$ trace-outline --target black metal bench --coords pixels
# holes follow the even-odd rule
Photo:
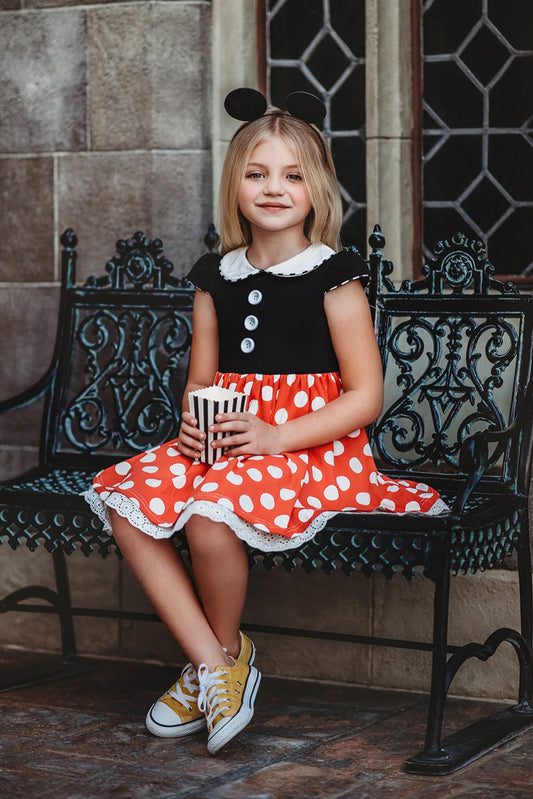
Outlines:
[[[383,414],[370,431],[376,458],[383,472],[435,485],[446,497],[452,510],[445,515],[339,514],[315,538],[298,549],[279,554],[249,550],[250,565],[295,569],[373,573],[380,567],[388,577],[399,571],[409,580],[419,568],[435,586],[433,640],[425,643],[319,631],[248,625],[246,629],[433,651],[426,743],[423,751],[406,762],[408,771],[429,774],[449,773],[533,725],[531,636],[532,632],[528,500],[533,418],[532,335],[533,297],[497,280],[480,242],[459,235],[439,243],[420,280],[395,286],[391,280],[392,264],[383,257],[384,240],[378,225],[370,237],[372,282],[369,289],[384,366],[387,399]],[[105,276],[90,278],[83,287],[75,285],[76,237],[71,229],[62,234],[62,289],[57,341],[50,369],[30,390],[0,403],[2,415],[45,397],[39,466],[0,485],[0,540],[14,549],[24,544],[32,551],[42,544],[53,557],[58,590],[37,586],[24,587],[1,600],[0,611],[49,612],[60,616],[64,671],[77,667],[73,615],[137,619],[157,618],[149,614],[71,607],[65,555],[78,548],[87,555],[95,551],[105,557],[117,548],[79,495],[99,468],[177,436],[191,334],[192,287],[174,276],[160,241],[150,241],[139,232],[129,241],[119,241]],[[448,645],[447,633],[450,575],[500,567],[512,556],[517,558],[520,584],[521,631],[499,628],[484,642],[458,647]],[[505,640],[515,648],[521,670],[518,704],[440,740],[446,694],[457,669],[471,656],[486,661]],[[205,239],[211,249],[217,242],[213,229]],[[175,535],[176,545],[186,553],[183,535]]]

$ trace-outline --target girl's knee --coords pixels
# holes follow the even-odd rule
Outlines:
[[[230,528],[224,522],[216,522],[204,517],[193,515],[187,523],[185,530],[188,543],[191,552],[211,554],[242,546],[242,542],[238,539]]]

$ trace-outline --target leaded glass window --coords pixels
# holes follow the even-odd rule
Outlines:
[[[424,67],[423,118],[424,163],[423,168],[424,241],[427,253],[436,241],[458,230],[472,233],[487,245],[491,259],[509,274],[533,277],[533,248],[531,244],[533,215],[533,1],[527,0],[423,0],[423,63]]]
[[[365,25],[364,0],[270,0],[266,3],[267,91],[273,103],[283,107],[284,98],[292,91],[308,91],[322,97],[327,109],[323,130],[330,143],[339,179],[344,208],[343,241],[364,248],[366,236],[365,106]]]

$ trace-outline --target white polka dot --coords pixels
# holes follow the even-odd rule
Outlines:
[[[270,465],[267,468],[268,473],[275,479],[279,479],[283,477],[283,473],[282,469],[276,466]]]
[[[232,471],[230,471],[226,476],[227,480],[234,485],[241,485],[243,482],[243,476],[239,475]]]
[[[336,439],[333,443],[334,453],[335,456],[338,456],[343,453],[345,448],[341,441],[337,440]]]
[[[145,480],[146,485],[153,488],[159,487],[162,483],[162,480],[159,479],[149,478]]]
[[[290,489],[284,488],[282,488],[280,492],[280,498],[285,501],[288,501],[292,499],[296,496],[296,492]]]
[[[289,524],[290,518],[288,515],[283,514],[278,516],[274,519],[274,523],[279,527],[283,529],[287,528]]]
[[[371,500],[370,494],[366,492],[359,492],[356,496],[356,502],[360,504],[361,505],[369,505]]]
[[[321,397],[316,397],[312,400],[311,405],[312,411],[316,411],[322,407],[326,406],[326,401]]]
[[[249,396],[251,392],[253,387],[253,383],[251,381],[250,383],[246,383],[242,392],[248,396]]]
[[[334,501],[338,499],[339,495],[339,492],[336,486],[332,485],[328,485],[323,492],[326,499],[330,501]]]
[[[385,509],[390,511],[394,511],[396,510],[396,506],[395,502],[390,499],[386,498],[381,501],[381,507]]]
[[[360,429],[356,429],[356,430],[351,432],[347,434],[349,438],[357,438],[360,434]]]
[[[225,469],[228,467],[229,463],[227,460],[222,458],[223,459],[218,459],[211,467],[211,469],[217,471]]]
[[[178,513],[182,510],[184,503],[183,501],[176,501],[174,504],[174,510],[177,514]]]
[[[313,465],[311,470],[313,479],[317,482],[319,482],[323,479],[323,475],[320,469]]]
[[[223,497],[217,500],[217,504],[221,505],[227,508],[232,511],[234,511],[234,507],[233,503],[227,498]]]
[[[408,481],[404,480],[398,480],[398,484],[401,485],[408,487],[409,487],[410,483]]]
[[[103,501],[109,497],[111,493],[110,491],[104,490],[105,491],[100,491],[99,494],[100,499]]]
[[[310,477],[308,472],[307,471],[304,475],[304,476],[301,481],[301,484],[304,485],[310,482]]]
[[[254,525],[257,529],[263,532],[270,534],[270,532],[269,528],[265,525],[261,523],[258,523]]]
[[[213,482],[207,482],[202,485],[200,490],[203,492],[207,493],[209,492],[218,490],[219,487],[217,483]]]
[[[153,498],[149,504],[150,509],[154,514],[158,515],[162,515],[166,510],[164,502],[161,498]]]
[[[423,483],[418,483],[417,482],[416,487],[418,490],[423,492],[427,492],[429,488],[427,484]]]
[[[280,408],[275,414],[274,418],[276,423],[278,425],[282,424],[286,422],[288,418],[288,413],[286,409],[284,408]]]
[[[336,478],[336,482],[338,486],[341,491],[347,491],[350,487],[350,480],[345,476],[339,476]]]
[[[394,493],[399,491],[400,490],[398,485],[393,484],[389,484],[386,489],[388,493],[389,492]]]
[[[310,374],[309,374],[307,378],[308,387],[309,387],[313,386],[315,382],[315,378],[314,375]]]
[[[172,483],[175,488],[180,489],[184,487],[186,483],[186,476],[184,475],[180,475],[172,479]]]
[[[309,496],[307,499],[307,504],[314,508],[318,509],[322,508],[322,504],[319,499],[313,496]]]
[[[286,379],[287,385],[292,385],[295,383],[296,379],[296,375],[294,374],[289,374]]]
[[[271,386],[263,386],[261,390],[261,396],[263,401],[271,401],[273,397],[273,390]]]
[[[203,481],[203,476],[199,475],[197,475],[194,479],[193,484],[193,488],[197,488]]]
[[[252,399],[248,404],[247,411],[252,414],[257,415],[259,407],[259,404],[257,399]]]
[[[310,509],[304,509],[299,511],[298,516],[299,520],[304,523],[308,521],[313,517],[314,513],[314,511]]]
[[[155,473],[159,471],[159,467],[155,466],[144,466],[146,467],[142,467],[142,471],[146,473]]]
[[[304,391],[298,391],[294,398],[294,403],[297,407],[302,408],[307,404],[308,400],[308,394]]]
[[[153,452],[147,452],[144,456],[140,458],[140,462],[146,463],[151,462],[153,462],[156,458],[156,454]]]
[[[300,455],[299,453],[299,457],[304,463],[308,463],[309,459],[309,457],[307,453],[301,453]]]
[[[178,449],[172,446],[167,448],[166,452],[169,457],[175,457],[180,455],[180,453]]]
[[[120,484],[120,488],[126,490],[132,488],[134,485],[134,481],[129,480]]]
[[[332,466],[334,465],[334,452],[331,450],[327,450],[324,454],[323,458],[326,463]]]
[[[117,474],[121,475],[125,475],[130,471],[131,467],[130,463],[126,461],[125,461],[115,465],[114,468]]]
[[[364,445],[363,452],[366,456],[371,457],[373,456],[372,450],[369,444],[368,443]]]
[[[293,473],[294,474],[298,469],[297,465],[290,459],[288,459],[287,462],[288,467],[292,474]]]
[[[262,455],[257,455],[255,456],[250,456],[248,457],[248,461],[252,460],[259,461],[264,460],[264,456]],[[241,457],[239,457],[239,460],[241,460]],[[242,465],[240,462],[238,465]]]
[[[421,510],[420,504],[415,501],[411,501],[406,504],[405,509],[406,512],[416,512]]]
[[[261,505],[269,510],[273,509],[275,506],[275,502],[274,498],[271,494],[267,493],[262,493],[260,499]]]
[[[429,499],[433,497],[434,496],[432,492],[424,492],[420,494],[420,498],[423,499]]]
[[[357,474],[361,473],[363,469],[361,462],[358,458],[354,457],[349,460],[349,465],[352,471]]]
[[[302,508],[304,507],[300,500],[298,499],[297,498],[294,504],[294,507],[297,508]]]
[[[169,468],[169,470],[172,474],[179,475],[185,474],[186,470],[185,464],[181,463],[177,463],[175,464],[171,464]],[[146,467],[149,468],[155,468],[153,467]]]
[[[239,498],[239,504],[242,509],[246,512],[250,512],[254,510],[254,505],[252,499],[247,495],[241,495]]]
[[[372,472],[369,476],[369,480],[370,484],[374,485],[378,485],[379,481],[378,479],[378,475],[376,472]]]
[[[256,482],[260,482],[262,479],[262,473],[258,470],[254,468],[249,468],[251,469],[247,469],[247,473],[252,480]]]

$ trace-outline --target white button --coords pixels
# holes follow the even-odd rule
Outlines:
[[[242,340],[241,345],[241,350],[245,353],[249,353],[253,351],[255,347],[255,343],[253,339],[247,337]]]
[[[252,290],[249,294],[248,296],[248,300],[251,305],[258,305],[262,300],[262,296],[263,298],[262,292],[258,290]]]
[[[244,325],[247,330],[252,331],[256,329],[259,323],[258,318],[254,315],[248,315],[244,321]]]

